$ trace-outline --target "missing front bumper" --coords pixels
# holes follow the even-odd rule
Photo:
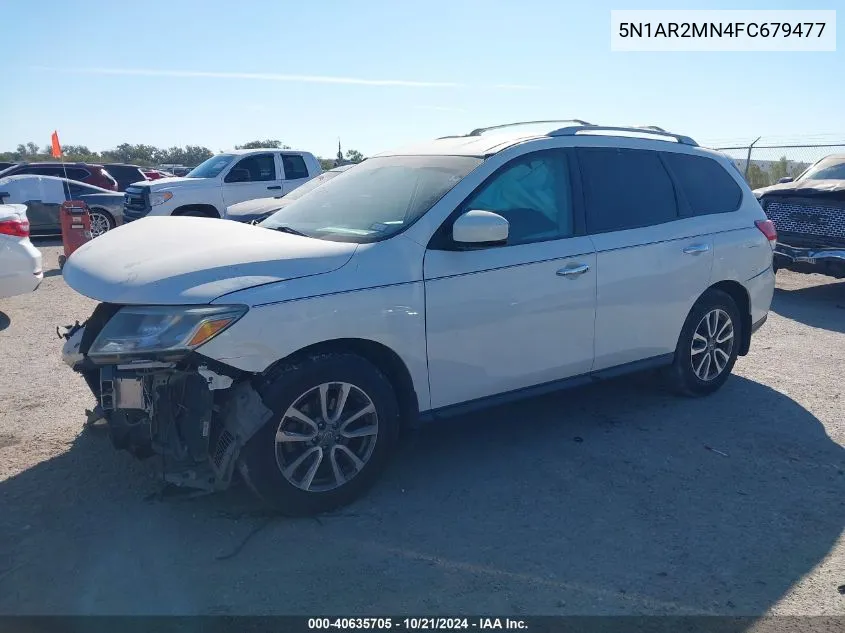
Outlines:
[[[196,354],[179,362],[164,362],[151,359],[116,365],[96,365],[87,358],[85,342],[91,338],[84,325],[75,324],[63,336],[66,340],[62,353],[65,362],[83,376],[99,404],[99,411],[106,423],[114,447],[129,452],[140,459],[160,454],[163,479],[171,483],[208,490],[225,489],[230,485],[241,448],[272,415],[253,385],[254,376],[223,367]]]

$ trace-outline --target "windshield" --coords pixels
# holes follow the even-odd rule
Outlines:
[[[260,226],[267,228],[287,227],[310,237],[329,240],[362,243],[385,239],[401,231],[422,216],[446,193],[483,161],[475,157],[449,156],[393,156],[368,159],[347,172],[342,178],[334,178],[261,222]]]
[[[216,178],[232,161],[235,155],[229,154],[221,154],[208,159],[189,172],[185,177],[192,178]]]
[[[828,157],[820,161],[808,169],[797,180],[801,181],[808,180],[845,180],[845,158],[840,157],[836,158],[832,157]]]

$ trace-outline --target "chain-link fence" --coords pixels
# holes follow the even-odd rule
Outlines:
[[[845,139],[835,142],[815,143],[809,142],[805,144],[786,142],[768,141],[764,138],[759,138],[745,145],[737,144],[731,146],[713,147],[734,159],[752,189],[771,185],[786,177],[796,178],[811,165],[823,157],[833,154],[845,154]]]

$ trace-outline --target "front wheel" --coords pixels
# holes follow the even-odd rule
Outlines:
[[[306,515],[321,513],[352,502],[372,484],[385,466],[398,434],[399,410],[392,386],[385,376],[367,360],[351,354],[327,354],[311,358],[283,370],[268,389],[264,399],[275,415],[244,447],[239,462],[239,471],[248,485],[260,498],[283,514]]]
[[[667,372],[670,385],[677,391],[685,395],[694,396],[706,395],[714,392],[722,386],[730,374],[737,358],[742,337],[741,322],[739,311],[732,297],[721,290],[708,290],[694,305],[687,318],[677,344],[674,361]]]

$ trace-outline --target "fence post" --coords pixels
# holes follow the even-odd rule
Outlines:
[[[746,163],[744,172],[744,176],[747,182],[748,178],[748,173],[749,169],[752,150],[755,144],[759,141],[761,137],[758,137],[749,145],[747,155]]]

